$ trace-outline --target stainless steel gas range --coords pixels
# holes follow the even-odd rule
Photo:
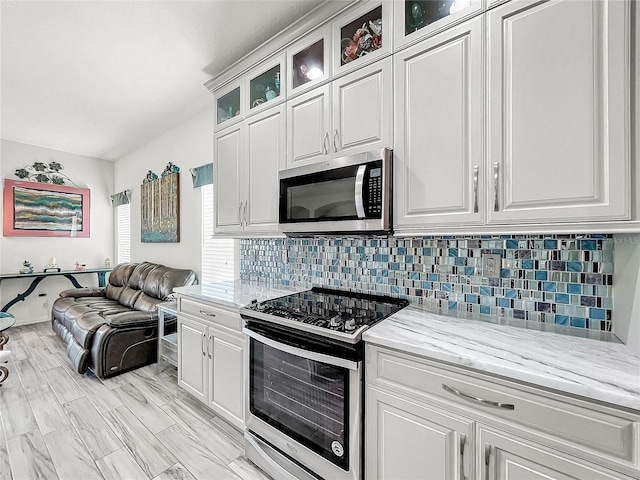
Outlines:
[[[362,429],[363,407],[363,347],[361,339],[364,330],[406,306],[408,302],[401,299],[314,287],[310,290],[258,303],[254,302],[239,311],[247,324],[243,330],[246,335],[249,372],[246,388],[246,456],[275,478],[295,480],[358,480],[362,479],[363,452]]]

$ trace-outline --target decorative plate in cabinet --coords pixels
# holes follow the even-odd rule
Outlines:
[[[286,78],[285,55],[282,54],[258,65],[245,75],[246,81],[245,89],[247,93],[247,105],[245,109],[245,115],[248,116],[280,103],[286,99]]]
[[[332,57],[333,65],[333,76],[335,77],[374,61],[392,52],[393,2],[389,1],[379,1],[375,2],[368,2],[342,16],[332,24],[333,40],[333,53]]]
[[[236,81],[227,85],[214,93],[216,100],[216,112],[215,129],[218,130],[234,124],[242,120],[243,116],[242,112],[243,100],[243,96],[240,81]]]
[[[437,33],[455,24],[481,13],[483,8],[483,0],[402,0],[394,2],[394,15],[395,49]]]
[[[330,25],[326,25],[306,36],[289,48],[287,55],[288,89],[288,96],[296,95],[313,87],[329,79],[330,77],[330,46],[331,42]]]

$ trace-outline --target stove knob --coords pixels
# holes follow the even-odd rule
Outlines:
[[[335,316],[330,318],[329,322],[329,326],[335,328],[335,327],[339,327],[341,324],[339,315],[335,315]]]
[[[344,326],[345,330],[350,331],[355,330],[357,326],[356,325],[356,320],[353,318],[346,320]]]

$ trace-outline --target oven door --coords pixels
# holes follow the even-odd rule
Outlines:
[[[246,409],[246,426],[249,433],[274,448],[264,448],[260,453],[262,457],[266,455],[281,468],[292,471],[286,467],[292,459],[308,471],[321,478],[342,479],[359,479],[362,465],[362,387],[361,360],[342,358],[311,349],[309,344],[296,346],[296,340],[282,338],[282,334],[271,335],[266,330],[246,327],[248,364],[249,368]],[[284,478],[282,471],[270,471],[277,478]],[[252,450],[261,443],[253,441]],[[297,478],[300,474],[294,474],[291,478]]]

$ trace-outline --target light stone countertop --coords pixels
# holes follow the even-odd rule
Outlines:
[[[265,283],[259,283],[239,280],[238,280],[175,288],[174,292],[178,294],[200,300],[214,303],[219,306],[234,309],[238,309],[248,304],[255,299],[261,301],[286,295],[297,292],[308,290],[308,288],[302,287],[285,287],[281,286],[275,287]]]
[[[416,306],[410,306],[391,316],[363,333],[363,340],[368,343],[501,376],[547,388],[640,411],[640,358],[632,353],[624,344],[613,341],[604,341],[522,327],[448,316],[426,310]]]

